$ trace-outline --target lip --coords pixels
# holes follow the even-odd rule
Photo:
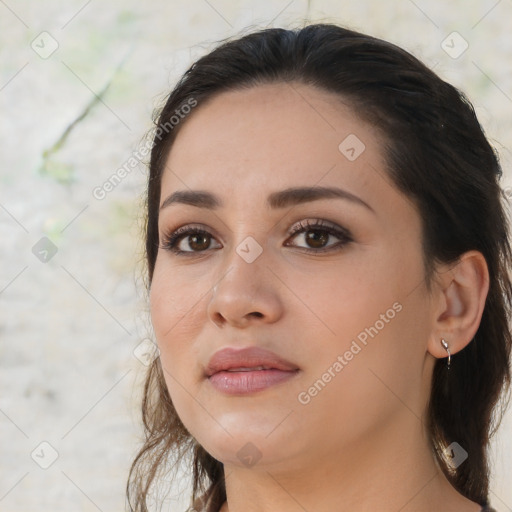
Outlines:
[[[284,359],[273,352],[259,347],[248,347],[241,349],[225,348],[215,353],[205,368],[205,376],[216,390],[229,394],[244,394],[260,391],[285,381],[299,373],[299,368],[294,364]]]

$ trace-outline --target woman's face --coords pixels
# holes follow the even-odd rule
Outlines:
[[[333,452],[358,455],[355,448],[377,437],[375,433],[385,425],[405,429],[406,418],[420,415],[428,400],[430,376],[435,359],[425,350],[431,333],[432,306],[424,282],[419,215],[413,205],[388,181],[378,132],[355,116],[335,95],[296,83],[258,86],[248,90],[223,93],[193,110],[177,136],[163,173],[159,220],[160,244],[150,294],[152,319],[168,389],[176,410],[187,429],[211,455],[229,466],[294,467],[327,458]],[[233,370],[207,377],[208,361],[222,348],[237,350],[249,347],[266,349],[289,363],[289,367],[271,370],[272,362],[261,366],[257,357],[244,364],[231,358],[222,361]],[[173,249],[165,243],[179,227],[179,231]],[[292,188],[308,190],[292,194]],[[191,196],[199,190],[207,196]]]

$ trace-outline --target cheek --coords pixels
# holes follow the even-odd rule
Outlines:
[[[380,316],[389,310],[387,317],[394,318],[396,313],[392,305],[400,298],[401,292],[398,282],[400,278],[395,267],[399,265],[385,254],[370,255],[369,251],[365,254],[359,252],[353,256],[349,254],[343,260],[343,264],[329,269],[317,269],[314,276],[293,280],[293,293],[303,301],[302,311],[304,313],[296,318],[302,317],[305,328],[311,328],[311,334],[316,333],[319,339],[326,338],[326,346],[332,345],[334,349],[341,350],[350,345],[350,341],[361,333],[363,339],[365,330],[378,322],[379,331],[382,330]],[[290,305],[297,303],[296,299],[290,298]],[[390,258],[393,264],[387,263]]]
[[[205,297],[207,290],[201,282],[197,280],[197,290],[193,282],[181,282],[178,277],[180,274],[156,265],[149,296],[151,320],[157,343],[160,350],[162,365],[165,371],[171,374],[181,381],[186,377],[190,378],[195,374],[190,371],[191,368],[196,369],[198,357],[194,342],[197,338],[204,320]]]
[[[299,428],[312,433],[325,432],[325,438],[332,436],[331,443],[341,442],[345,445],[371,434],[376,425],[383,425],[398,415],[412,411],[420,415],[418,397],[421,390],[421,367],[424,353],[421,349],[420,339],[414,339],[423,327],[417,323],[416,311],[406,300],[404,304],[391,303],[391,308],[387,308],[387,302],[375,299],[373,304],[368,304],[368,313],[364,316],[357,305],[339,315],[336,326],[339,334],[335,342],[311,351],[312,364],[304,379],[299,402],[295,407],[295,418],[299,423]]]
[[[392,389],[400,396],[406,396],[413,392],[411,385],[419,382],[425,353],[425,342],[429,332],[427,295],[422,282],[423,271],[421,258],[406,258],[389,250],[363,265],[352,265],[349,272],[335,274],[328,284],[323,280],[309,290],[316,311],[322,320],[321,329],[310,349],[311,355],[319,362],[310,366],[315,373],[308,376],[312,383],[319,379],[329,381],[330,377],[324,373],[330,368],[335,375],[330,393],[325,393],[324,400],[330,395],[335,402],[346,405],[350,411],[358,410],[364,418],[368,413],[363,409],[368,402],[386,404]],[[343,370],[335,363],[341,355]],[[314,338],[315,330],[311,328],[310,337]],[[324,335],[318,336],[321,331]]]
[[[199,355],[193,341],[198,338],[199,327],[202,323],[201,316],[201,304],[197,299],[194,290],[182,283],[177,283],[173,274],[155,268],[150,294],[150,300],[151,320],[157,344],[160,351],[160,360],[166,385],[177,414],[187,427],[198,423],[197,414],[201,411],[196,410],[197,405],[192,398],[197,394],[198,369],[198,361]]]
[[[149,296],[151,312],[151,318],[157,339],[163,341],[178,330],[183,330],[184,326],[190,327],[192,318],[201,310],[202,300],[208,294],[209,286],[204,279],[204,275],[198,275],[179,268],[166,261],[166,254],[160,254],[157,259]]]

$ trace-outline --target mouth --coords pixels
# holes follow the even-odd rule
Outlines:
[[[261,366],[255,366],[257,367],[243,368],[231,368],[224,371],[233,372],[245,372],[249,371],[268,370],[274,369],[276,368]]]
[[[274,353],[259,347],[249,347],[242,349],[236,349],[228,348],[221,350],[214,354],[205,370],[205,376],[213,387],[222,393],[239,395],[258,392],[286,381],[298,374],[300,370],[297,366]]]

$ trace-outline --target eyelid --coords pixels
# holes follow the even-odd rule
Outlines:
[[[289,234],[291,236],[299,232],[304,231],[308,229],[320,228],[328,230],[338,231],[345,234],[350,235],[350,231],[347,229],[335,223],[321,219],[305,219],[297,223],[290,229]]]

